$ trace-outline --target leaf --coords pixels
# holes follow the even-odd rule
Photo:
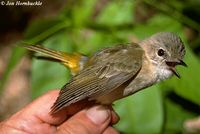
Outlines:
[[[174,20],[167,16],[162,14],[158,14],[156,15],[149,20],[148,20],[147,24],[143,25],[144,24],[137,25],[134,30],[134,34],[141,38],[142,39],[143,39],[154,34],[158,32],[167,32],[165,31],[170,32],[180,32],[180,31],[182,28],[182,26],[178,21]]]
[[[200,91],[198,87],[199,87],[200,80],[198,74],[200,74],[200,70],[199,69],[200,63],[198,59],[187,45],[186,46],[186,53],[185,60],[183,60],[187,63],[188,67],[189,68],[179,67],[178,70],[179,74],[180,72],[181,78],[180,80],[176,78],[171,79],[167,82],[164,84],[169,87],[174,88],[175,92],[181,96],[199,105],[200,105]]]
[[[109,25],[117,25],[127,23],[132,23],[133,19],[133,18],[132,14],[133,10],[134,5],[133,7],[134,2],[132,1],[118,1],[116,2],[111,2],[109,3],[98,17],[97,20],[98,23],[101,23]]]
[[[62,30],[68,28],[70,25],[69,21],[65,20],[62,21],[54,19],[51,19],[47,20],[40,20],[35,22],[31,25],[28,28],[25,33],[25,37],[26,37],[24,41],[30,44],[33,44],[43,40],[57,32]]]
[[[88,31],[85,29],[81,30],[83,31],[76,31],[70,34],[70,37],[75,43],[72,45],[76,44],[77,48],[77,51],[84,54],[89,55],[93,54],[94,53],[99,50],[104,49],[102,48],[113,46],[119,44],[119,42],[117,42],[114,36],[110,34],[105,34],[104,32],[92,31]]]
[[[94,8],[94,6],[97,0],[89,0],[85,1],[83,0],[78,4],[77,4],[73,7],[72,14],[73,12],[72,17],[73,25],[76,25],[74,26],[79,27],[84,26],[84,24],[88,22],[88,21],[92,19],[91,18]]]
[[[164,134],[175,134],[179,133],[183,131],[183,124],[186,119],[190,119],[194,117],[195,115],[193,113],[186,110],[180,106],[181,105],[176,104],[168,99],[165,99],[165,103],[164,101],[165,107],[165,111],[166,109],[165,113],[166,119],[164,129]]]
[[[34,37],[41,33],[42,32],[43,32],[56,25],[57,24],[61,23],[62,21],[58,19],[54,18],[50,18],[46,19],[38,20],[32,22],[31,25],[30,24],[24,33],[24,35],[25,39],[29,39]]]
[[[117,106],[115,108],[121,119],[119,123],[116,126],[121,132],[126,133],[146,134],[147,132],[150,134],[158,134],[161,130],[161,129],[163,121],[162,99],[161,94],[159,87],[159,85],[154,85],[156,86],[151,87],[133,95],[123,100],[118,101],[115,106]]]

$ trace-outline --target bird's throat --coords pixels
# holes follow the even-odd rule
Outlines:
[[[165,80],[169,78],[173,75],[173,72],[165,67],[157,66],[156,68],[156,72],[155,73],[157,77],[157,82],[159,82],[163,80]]]

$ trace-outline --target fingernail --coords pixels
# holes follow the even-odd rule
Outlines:
[[[91,121],[97,125],[100,125],[104,123],[109,117],[111,113],[109,109],[102,106],[96,106],[92,107],[86,111],[86,114]]]

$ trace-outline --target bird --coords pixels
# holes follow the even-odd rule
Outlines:
[[[168,79],[174,75],[180,78],[179,74],[176,70],[177,65],[187,66],[183,59],[186,52],[185,49],[184,44],[181,39],[177,34],[170,32],[158,32],[149,37],[146,38],[138,43],[133,43],[121,44],[111,47],[101,49],[96,52],[90,56],[75,52],[73,53],[68,53],[60,51],[51,50],[43,47],[39,45],[23,45],[23,47],[29,50],[41,53],[43,55],[38,58],[51,60],[59,62],[70,69],[72,74],[71,80],[64,85],[61,89],[59,95],[51,108],[51,112],[52,114],[57,112],[72,104],[73,104],[82,100],[94,101],[97,103],[104,105],[111,105],[115,101],[123,98],[133,94],[141,90],[151,86],[161,81]]]

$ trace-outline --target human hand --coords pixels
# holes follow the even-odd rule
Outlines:
[[[86,106],[88,102],[81,102],[66,108],[52,115],[49,113],[51,107],[55,101],[59,93],[59,90],[51,91],[35,100],[31,103],[15,114],[8,119],[0,123],[0,133],[3,134],[13,134],[11,133],[18,134],[55,134],[53,133],[60,134],[118,134],[117,130],[113,129],[112,124],[118,123],[119,118],[116,113],[112,110],[102,106],[98,105],[87,108],[81,109]]]

